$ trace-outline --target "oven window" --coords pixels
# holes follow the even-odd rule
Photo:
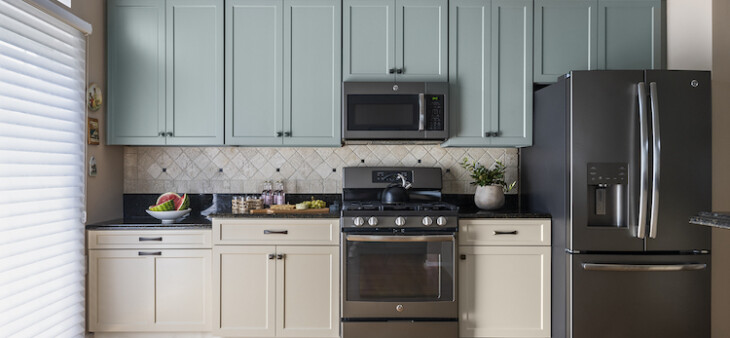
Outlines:
[[[346,276],[347,300],[352,301],[453,301],[454,272],[453,261],[454,241],[440,242],[361,242],[347,241]]]
[[[418,95],[348,95],[348,130],[418,130]]]

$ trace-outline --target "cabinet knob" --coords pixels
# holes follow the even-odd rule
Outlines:
[[[163,138],[165,136],[165,132],[164,131],[160,131],[158,134],[158,136],[162,136]]]
[[[396,71],[396,69],[394,68],[392,68],[388,70],[389,75],[390,74],[394,74]]]
[[[398,74],[402,74],[404,73],[404,69],[402,68],[398,68],[400,69],[396,69],[396,73]]]
[[[174,135],[173,132],[168,132],[165,134],[169,137],[172,137]]]
[[[269,254],[268,257],[269,261],[270,260],[274,259],[276,255],[274,254]]]
[[[276,257],[277,260],[281,260],[284,259],[284,254],[277,254]]]
[[[292,132],[290,131],[288,131],[284,133],[285,138],[286,137],[290,137],[292,136]]]
[[[278,137],[282,137],[283,136],[283,132],[280,131],[276,133],[277,138]]]
[[[461,254],[460,256],[460,260],[466,260],[467,258],[468,257],[464,254]]]

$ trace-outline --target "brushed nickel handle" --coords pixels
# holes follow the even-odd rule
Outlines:
[[[161,256],[162,252],[161,251],[151,252],[145,252],[139,251],[138,254],[138,256]]]
[[[346,240],[354,242],[445,242],[452,241],[456,238],[452,235],[436,235],[414,236],[388,236],[366,235],[347,235]]]
[[[158,241],[158,242],[163,240],[163,238],[161,237],[139,237],[139,241],[141,242],[148,241]]]
[[[648,115],[646,109],[646,89],[644,81],[637,84],[638,104],[639,104],[640,140],[640,158],[639,197],[637,233],[637,238],[641,239],[645,239],[646,228],[648,191],[648,179],[649,145],[648,122]]]
[[[652,119],[652,129],[653,149],[652,166],[653,170],[652,175],[652,184],[651,207],[649,214],[649,238],[655,239],[657,235],[658,221],[658,208],[660,193],[660,180],[661,146],[658,97],[657,84],[654,82],[649,83],[650,93],[650,103]]]
[[[493,231],[494,235],[517,235],[518,233],[518,231],[516,230],[512,231]]]
[[[700,263],[680,264],[623,264],[601,263],[582,263],[581,265],[584,270],[591,271],[607,271],[630,272],[651,272],[684,271],[696,271],[705,269],[708,265]]]
[[[281,234],[285,235],[288,234],[288,230],[264,230],[264,234]]]

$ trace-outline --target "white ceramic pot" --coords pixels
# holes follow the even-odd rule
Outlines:
[[[501,185],[489,185],[487,186],[477,186],[476,191],[474,196],[474,200],[477,207],[484,210],[495,210],[500,208],[504,205],[505,199],[503,188]]]

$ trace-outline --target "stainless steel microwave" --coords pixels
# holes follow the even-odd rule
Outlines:
[[[385,82],[344,82],[343,87],[343,116],[342,121],[343,139],[348,140],[445,140],[448,136],[448,83],[405,82],[401,83]]]

